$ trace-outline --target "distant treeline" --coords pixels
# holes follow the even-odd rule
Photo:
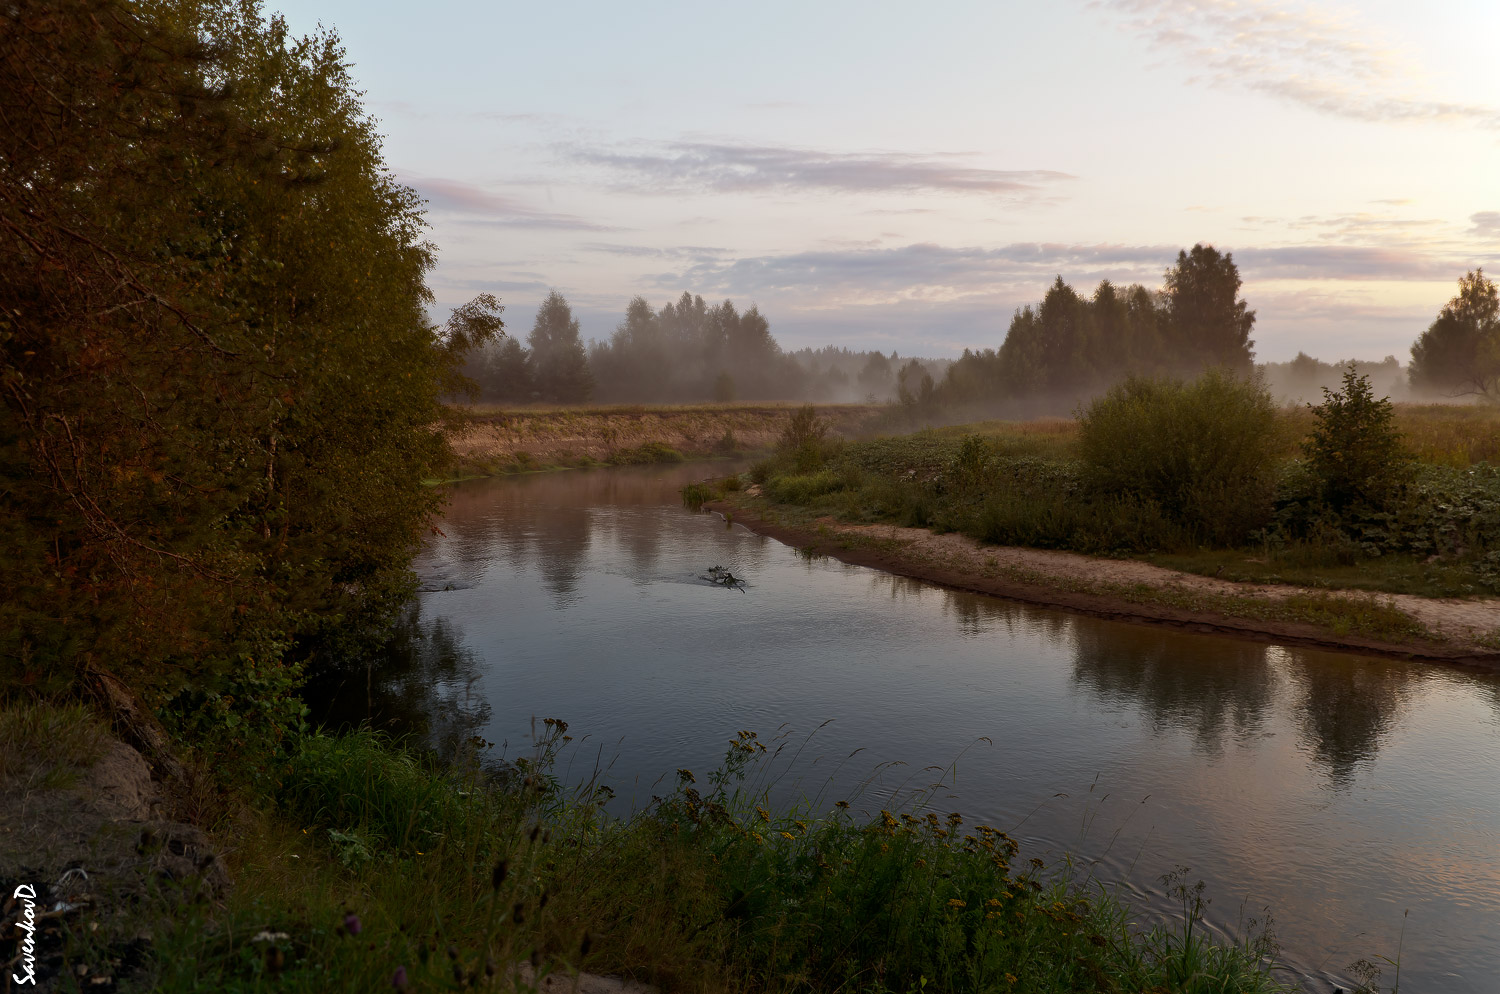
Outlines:
[[[753,400],[883,401],[897,398],[902,383],[943,375],[947,361],[903,359],[895,354],[833,347],[784,352],[770,332],[769,320],[754,306],[741,313],[730,299],[712,307],[700,296],[686,292],[657,311],[643,296],[632,299],[621,322],[608,340],[583,343],[568,301],[554,290],[538,310],[525,347],[515,336],[494,342],[472,355],[464,372],[479,386],[479,400],[500,403],[648,402],[653,403]]]
[[[966,350],[957,361],[917,359],[833,347],[784,352],[772,336],[768,319],[754,306],[741,314],[731,300],[712,306],[688,291],[656,312],[644,297],[633,298],[611,338],[584,344],[566,299],[554,291],[540,307],[526,348],[515,337],[493,343],[471,358],[466,371],[479,385],[481,400],[504,403],[648,402],[657,403],[752,400],[896,401],[916,415],[944,419],[1065,413],[1130,376],[1189,379],[1212,367],[1245,377],[1259,368],[1278,401],[1318,401],[1324,388],[1336,389],[1349,363],[1326,363],[1300,352],[1292,362],[1255,365],[1252,338],[1255,313],[1239,295],[1242,282],[1232,256],[1201,244],[1180,252],[1156,291],[1138,284],[1122,287],[1105,280],[1087,297],[1057,276],[1038,305],[1018,308],[998,349]],[[1477,271],[1460,279],[1460,292],[1417,340],[1407,369],[1393,355],[1380,362],[1352,363],[1384,396],[1500,396],[1500,306],[1493,283]]]
[[[1180,253],[1158,292],[1136,284],[1122,289],[1107,280],[1100,283],[1091,297],[1084,297],[1058,276],[1037,307],[1026,306],[1015,313],[1005,339],[997,350],[966,351],[934,388],[933,403],[946,408],[981,408],[1008,401],[1033,411],[1055,408],[1061,413],[1130,375],[1191,377],[1206,368],[1219,367],[1244,375],[1253,370],[1253,342],[1249,337],[1256,315],[1238,295],[1241,280],[1231,254],[1221,254],[1211,247],[1200,245]]]
[[[1264,372],[1267,386],[1274,398],[1283,403],[1321,403],[1323,390],[1338,391],[1346,372],[1352,368],[1356,376],[1365,376],[1377,395],[1405,401],[1414,396],[1406,368],[1391,354],[1380,362],[1353,360],[1332,364],[1300,352],[1290,362],[1261,364],[1259,368]]]

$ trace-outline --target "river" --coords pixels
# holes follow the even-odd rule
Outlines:
[[[669,791],[680,766],[706,774],[741,728],[786,747],[769,772],[777,800],[851,798],[868,811],[901,801],[902,792],[940,782],[929,803],[1017,836],[1027,857],[1061,860],[1113,887],[1149,920],[1173,910],[1162,875],[1187,866],[1186,882],[1206,881],[1209,925],[1226,935],[1271,912],[1285,970],[1313,992],[1348,985],[1348,965],[1362,958],[1380,963],[1388,989],[1399,949],[1401,991],[1458,993],[1500,991],[1500,675],[1196,634],[1072,615],[959,592],[813,556],[679,504],[678,487],[711,471],[700,464],[560,473],[459,483],[445,520],[416,563],[424,591],[387,664],[346,682],[324,720],[363,719],[441,739],[480,734],[509,756],[527,754],[533,718],[564,718],[574,738],[560,771],[577,780],[600,768],[624,809]],[[726,589],[702,579],[711,565],[727,566],[746,586]]]

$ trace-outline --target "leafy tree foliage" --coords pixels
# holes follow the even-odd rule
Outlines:
[[[1376,510],[1388,505],[1407,477],[1407,457],[1389,398],[1376,399],[1367,375],[1358,374],[1352,364],[1345,370],[1341,391],[1323,390],[1325,400],[1317,406],[1309,405],[1317,422],[1304,447],[1310,468],[1321,485],[1323,499],[1334,509],[1341,511],[1356,505]]]
[[[543,400],[564,403],[578,403],[588,400],[593,391],[594,383],[579,332],[579,323],[566,300],[560,293],[553,291],[540,306],[529,338],[530,352],[535,390]]]
[[[905,408],[926,410],[932,405],[934,393],[934,379],[918,360],[912,359],[901,367],[897,375],[897,400]]]
[[[1243,374],[1251,370],[1254,342],[1248,339],[1256,316],[1238,296],[1241,281],[1231,253],[1220,254],[1213,247],[1196,244],[1190,252],[1180,251],[1176,264],[1167,270],[1163,292],[1165,307],[1164,317],[1169,347],[1184,360],[1204,366],[1219,366]]]
[[[1459,293],[1446,304],[1432,324],[1417,340],[1411,350],[1410,380],[1413,388],[1451,395],[1477,395],[1492,401],[1500,401],[1500,295],[1495,284],[1478,269],[1459,278]]]
[[[769,321],[755,306],[742,314],[730,300],[710,307],[702,297],[686,292],[657,311],[643,296],[630,301],[623,320],[608,340],[575,347],[580,328],[565,300],[555,293],[543,303],[529,349],[507,338],[496,341],[470,355],[463,372],[477,382],[482,400],[504,403],[551,402],[576,403],[596,394],[599,400],[660,403],[713,401],[806,399],[845,402],[869,398],[894,399],[894,356],[830,347],[784,352],[771,333]],[[944,362],[927,360],[924,367],[941,376]],[[592,383],[592,394],[582,388]]]
[[[1315,401],[1323,391],[1340,389],[1345,372],[1352,368],[1356,374],[1368,376],[1373,388],[1393,396],[1406,390],[1407,374],[1394,355],[1389,355],[1379,362],[1355,360],[1332,364],[1300,352],[1292,361],[1280,363],[1267,363],[1259,365],[1274,396],[1283,403],[1299,403]]]
[[[281,19],[263,19],[254,3],[218,0],[147,6],[115,0],[15,0],[0,10],[0,472],[0,657],[5,679],[60,684],[85,667],[134,668],[135,684],[167,693],[277,656],[289,643],[378,612],[408,589],[408,559],[441,498],[420,481],[446,458],[439,395],[459,389],[462,353],[499,332],[498,303],[481,297],[441,329],[427,323],[425,275],[432,262],[417,196],[391,179],[333,33],[294,39]]]

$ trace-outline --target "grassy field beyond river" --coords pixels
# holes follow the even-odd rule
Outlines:
[[[796,408],[775,404],[696,405],[498,408],[483,405],[471,409],[472,427],[451,443],[458,459],[457,476],[488,476],[555,468],[673,461],[764,450],[774,445]],[[853,434],[886,408],[879,405],[829,405],[818,408],[819,415],[841,434]]]

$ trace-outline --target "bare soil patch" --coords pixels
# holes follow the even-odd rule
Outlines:
[[[127,978],[138,983],[148,962],[150,924],[162,903],[211,899],[224,893],[231,884],[225,865],[208,838],[194,826],[161,818],[161,793],[142,754],[116,738],[106,738],[96,759],[77,764],[56,786],[28,787],[11,777],[3,783],[7,803],[0,807],[0,962],[7,978],[25,966],[17,923],[34,922],[32,956],[36,990],[47,991],[75,985],[93,991],[112,991]],[[64,961],[66,934],[85,937],[84,952]],[[32,895],[30,907],[16,896],[18,887]]]

